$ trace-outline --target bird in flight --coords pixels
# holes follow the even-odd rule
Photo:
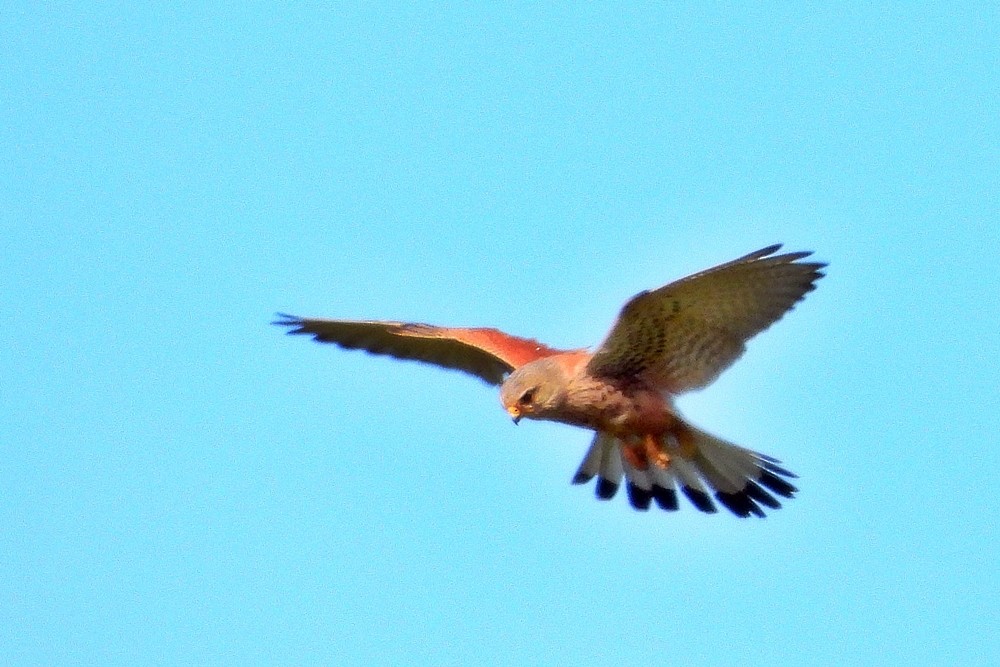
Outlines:
[[[500,388],[500,402],[516,423],[523,418],[561,422],[595,431],[592,443],[572,481],[583,485],[596,477],[596,496],[607,501],[615,495],[624,479],[630,504],[638,510],[648,510],[652,504],[669,511],[678,510],[678,488],[700,512],[717,512],[714,500],[739,517],[764,516],[764,508],[781,508],[777,496],[792,498],[797,490],[787,479],[797,477],[776,459],[715,437],[683,420],[674,405],[673,396],[708,385],[744,353],[746,341],[778,320],[809,292],[827,264],[804,261],[812,252],[779,253],[779,243],[650,291],[642,291],[627,302],[603,342],[593,351],[556,349],[491,328],[450,328],[414,323],[303,318],[282,314],[274,324],[290,327],[289,334],[309,335],[319,342],[461,370]]]

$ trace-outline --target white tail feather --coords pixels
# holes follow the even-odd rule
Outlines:
[[[629,499],[637,509],[648,509],[651,497],[663,508],[672,510],[677,508],[675,492],[679,488],[703,512],[715,512],[716,508],[711,497],[739,516],[765,516],[762,507],[779,508],[780,504],[770,493],[791,498],[797,489],[779,476],[794,477],[792,473],[778,466],[775,460],[721,439],[683,423],[676,433],[667,433],[662,443],[669,460],[664,468],[651,461],[646,468],[634,467],[624,455],[622,440],[607,433],[596,433],[574,479],[574,483],[584,483],[598,476],[598,496],[604,500],[614,495],[624,476],[629,481]],[[628,441],[630,445],[639,444],[636,439]]]
[[[623,475],[623,464],[620,443],[618,439],[610,435],[602,434],[601,440],[602,454],[600,468],[600,476],[604,479],[614,484],[619,484]]]
[[[650,466],[648,470],[655,485],[669,491],[676,489],[674,472],[669,468],[662,468],[658,466]]]
[[[574,477],[575,480],[588,481],[598,474],[604,450],[603,439],[604,437],[602,433],[596,432],[589,448]]]
[[[640,489],[645,491],[649,491],[653,488],[652,471],[652,467],[642,470],[637,469],[623,459],[625,476],[630,482]]]

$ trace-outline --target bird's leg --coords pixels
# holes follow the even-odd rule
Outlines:
[[[622,454],[630,466],[637,470],[645,470],[648,466],[648,461],[646,457],[645,451],[642,446],[635,442],[622,442]]]
[[[663,469],[666,469],[670,463],[670,456],[664,449],[661,440],[652,434],[646,434],[643,440],[645,459]]]
[[[670,456],[664,449],[661,439],[653,434],[645,434],[641,442],[633,439],[629,442],[623,442],[622,447],[623,456],[630,466],[638,470],[646,470],[651,463],[665,470],[670,464]]]

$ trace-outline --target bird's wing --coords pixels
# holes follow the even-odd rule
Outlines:
[[[385,321],[355,321],[303,318],[279,313],[279,318],[274,324],[291,328],[289,334],[312,335],[316,341],[335,344],[347,349],[363,349],[370,353],[423,362],[470,373],[491,384],[497,385],[502,382],[505,374],[529,362],[561,352],[532,340],[513,336],[491,328],[446,328],[417,323],[408,323]]]
[[[595,353],[587,368],[591,374],[609,377],[637,378],[675,394],[706,386],[742,355],[747,340],[779,319],[812,289],[825,263],[798,261],[810,256],[810,251],[775,255],[782,245],[773,245],[732,261],[682,279],[655,290],[640,293],[627,302],[607,337]]]

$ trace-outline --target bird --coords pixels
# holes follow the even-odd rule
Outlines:
[[[626,302],[603,341],[594,349],[558,349],[492,328],[453,328],[406,322],[304,318],[280,313],[274,324],[288,328],[288,334],[312,336],[315,341],[463,371],[499,388],[500,403],[516,424],[524,419],[560,422],[593,431],[591,443],[571,482],[584,485],[595,478],[595,496],[604,501],[614,497],[624,481],[630,505],[644,512],[654,505],[669,512],[679,509],[679,492],[700,512],[717,513],[717,503],[738,517],[760,516],[783,505],[777,497],[792,499],[799,490],[788,480],[798,478],[776,458],[736,445],[694,426],[681,416],[673,401],[677,395],[707,386],[744,353],[747,341],[780,319],[813,289],[827,263],[807,261],[812,251],[778,253],[783,245],[775,244],[652,290],[640,292]]]

